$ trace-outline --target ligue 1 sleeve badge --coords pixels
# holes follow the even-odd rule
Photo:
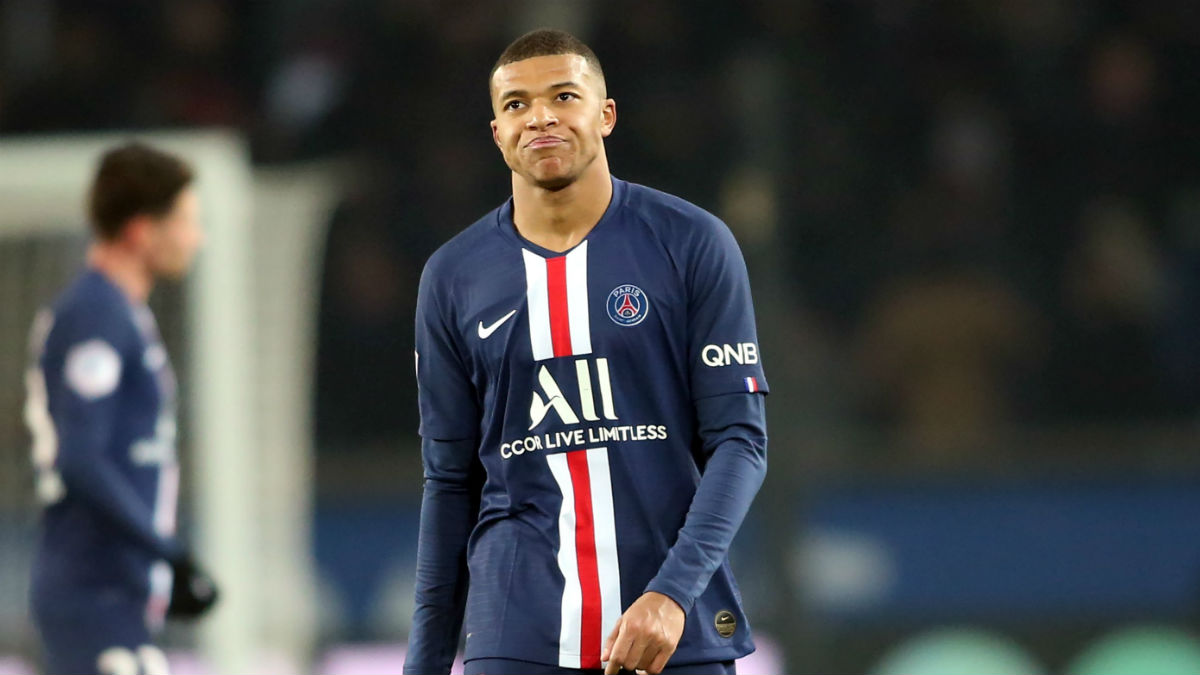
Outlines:
[[[625,283],[613,289],[607,299],[607,314],[613,322],[621,326],[634,326],[642,322],[648,313],[648,298],[639,287]]]

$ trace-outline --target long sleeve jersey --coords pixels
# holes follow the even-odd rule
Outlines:
[[[746,266],[731,232],[717,218],[684,200],[614,178],[611,205],[583,242],[565,253],[546,250],[522,238],[513,226],[511,200],[452,239],[430,258],[422,277],[417,310],[416,352],[426,483],[418,557],[417,604],[406,672],[448,672],[465,613],[466,658],[513,658],[573,668],[598,668],[602,642],[625,609],[647,590],[672,597],[687,613],[685,630],[671,664],[729,660],[753,651],[753,642],[726,554],[765,472],[766,435],[761,398],[768,390],[760,359]]]

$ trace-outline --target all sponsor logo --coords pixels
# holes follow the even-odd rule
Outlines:
[[[570,371],[559,375],[567,389],[567,394],[546,366],[539,366],[537,373],[537,389],[531,393],[529,435],[502,442],[499,449],[502,460],[540,451],[551,452],[585,448],[616,443],[668,440],[668,427],[660,424],[622,424],[616,411],[608,358],[577,359],[574,364],[575,383],[570,382]],[[540,432],[536,430],[547,423],[551,430]],[[559,430],[556,426],[577,426]]]
[[[532,393],[529,430],[534,430],[552,409],[564,424],[578,424],[580,419],[565,398],[557,383],[545,366],[541,366],[538,372],[538,381],[545,394],[545,399],[536,391]],[[585,421],[597,421],[601,419],[598,415],[595,395],[592,384],[591,370],[587,359],[580,359],[575,362],[581,412]],[[595,359],[601,407],[605,420],[618,420],[614,408],[612,389],[607,358]]]

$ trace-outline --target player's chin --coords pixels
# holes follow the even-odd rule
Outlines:
[[[577,178],[577,174],[561,164],[553,166],[537,166],[529,175],[530,180],[538,187],[550,191],[560,190],[574,183]]]
[[[564,161],[557,156],[540,160],[529,167],[525,175],[533,184],[540,188],[553,191],[562,189],[573,183],[579,177],[571,162]]]
[[[187,274],[191,265],[191,260],[179,261],[168,264],[160,265],[155,271],[155,276],[160,279],[173,282],[182,281]]]
[[[562,175],[558,176],[541,178],[535,178],[534,182],[536,186],[544,190],[551,191],[558,191],[563,189],[575,182],[575,175]]]

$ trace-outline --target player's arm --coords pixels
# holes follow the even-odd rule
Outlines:
[[[646,592],[624,614],[608,638],[602,660],[609,662],[606,672],[615,673],[619,667],[657,673],[666,665],[682,634],[685,618],[724,560],[766,474],[767,450],[764,397],[761,393],[737,393],[709,397],[696,402],[699,432],[708,460],[684,524],[658,573],[646,587]]]
[[[709,397],[695,402],[700,436],[708,460],[683,527],[658,573],[646,588],[671,597],[685,612],[689,612],[696,599],[707,587],[711,577],[721,564],[765,477],[767,466],[767,445],[764,396],[758,393],[735,393]]]
[[[415,609],[404,673],[449,673],[458,644],[464,614],[468,583],[466,550],[468,538],[475,523],[479,506],[480,474],[475,461],[478,443],[474,440],[446,441],[424,439],[422,444],[425,478],[420,520],[416,576]]]
[[[621,667],[659,673],[674,652],[683,631],[684,620],[724,559],[765,476],[767,447],[764,395],[768,390],[761,366],[747,270],[735,240],[723,223],[710,216],[687,231],[684,283],[688,291],[688,350],[692,363],[690,392],[706,462],[685,522],[661,567],[642,595],[623,615],[605,643],[606,672],[615,673]],[[726,355],[738,353],[738,360]]]
[[[163,559],[175,560],[183,553],[175,538],[160,536],[154,528],[152,507],[139,497],[134,487],[116,466],[109,453],[109,446],[119,411],[118,385],[125,365],[110,335],[78,340],[68,347],[62,363],[44,363],[47,391],[56,391],[53,421],[58,441],[55,465],[69,496],[89,505],[133,540]]]
[[[423,274],[418,297],[416,340],[417,375],[420,404],[424,490],[420,518],[414,616],[404,670],[405,674],[449,673],[457,648],[464,614],[468,583],[466,546],[478,514],[482,472],[478,459],[478,433],[480,413],[474,389],[449,320],[437,299],[439,278],[427,268]]]

